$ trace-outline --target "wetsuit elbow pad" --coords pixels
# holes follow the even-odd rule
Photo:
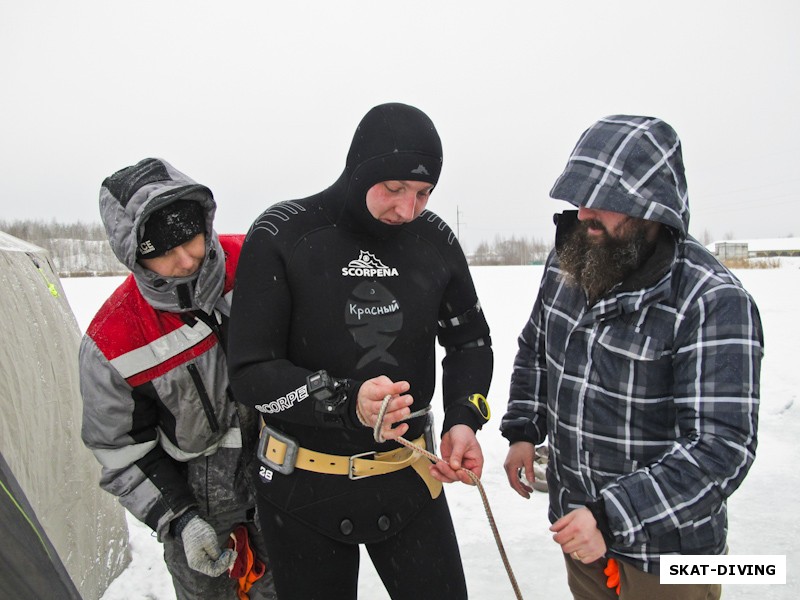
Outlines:
[[[487,346],[491,347],[491,339],[489,335],[489,328],[479,303],[477,303],[459,316],[438,321],[439,328],[438,335],[440,344],[449,352],[455,352]]]
[[[472,349],[486,347],[491,347],[491,338],[487,335],[486,337],[468,341],[455,345],[451,345],[445,346],[447,353],[455,352],[459,352]]]

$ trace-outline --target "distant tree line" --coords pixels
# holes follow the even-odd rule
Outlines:
[[[480,266],[505,265],[520,265],[543,264],[553,247],[553,243],[547,243],[540,239],[519,237],[503,238],[498,235],[491,244],[482,240],[474,252],[468,255],[469,265]]]
[[[54,220],[50,221],[38,220],[20,220],[12,221],[0,220],[0,230],[13,236],[41,246],[41,243],[51,239],[70,239],[103,241],[107,239],[105,229],[101,223],[76,222],[72,223],[60,223]]]
[[[47,251],[60,277],[69,277],[102,276],[127,274],[127,270],[116,258],[107,240],[107,235],[102,224],[81,222],[67,223],[39,220],[20,220],[12,221],[0,220],[0,231],[40,247]]]
[[[103,224],[86,222],[60,223],[55,221],[33,220],[8,221],[0,219],[0,230],[6,233],[47,250],[60,276],[99,276],[127,274],[127,269],[117,260],[110,247]],[[483,240],[474,252],[468,255],[469,264],[477,266],[544,264],[553,244],[538,239],[519,237],[503,238],[498,235],[491,244]]]

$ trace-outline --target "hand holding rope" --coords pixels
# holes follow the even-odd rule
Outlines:
[[[517,600],[522,600],[522,596],[499,534],[489,503],[488,498],[478,476],[470,470],[460,466],[459,470],[463,470],[477,488],[480,494],[488,520],[494,536],[496,544]],[[373,436],[376,442],[381,443],[386,442],[381,432],[384,417],[389,403],[392,398],[391,394],[384,396],[373,430]],[[443,460],[427,450],[417,446],[401,436],[395,439],[398,443],[415,452],[425,456],[435,463]],[[430,411],[432,407],[428,406],[424,409],[414,412],[403,420],[406,421],[412,418],[423,415]],[[360,420],[364,421],[362,416],[358,414]]]

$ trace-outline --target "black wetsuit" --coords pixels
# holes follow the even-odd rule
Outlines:
[[[381,375],[410,382],[413,412],[429,404],[435,388],[435,344],[437,340],[447,349],[443,365],[444,433],[457,423],[478,429],[482,422],[462,403],[471,393],[487,394],[493,369],[489,330],[479,304],[464,254],[450,228],[429,210],[410,223],[391,227],[372,218],[366,209],[365,191],[379,181],[393,180],[437,181],[441,152],[435,130],[419,132],[425,114],[403,105],[391,105],[376,118],[365,117],[355,137],[344,173],[334,185],[318,195],[269,207],[254,223],[245,242],[239,264],[231,320],[229,361],[235,398],[259,411],[267,424],[294,438],[304,448],[341,456],[397,448],[395,441],[377,445],[370,429],[360,424],[355,414],[355,399],[362,381]],[[433,500],[427,486],[412,468],[359,480],[298,469],[287,476],[262,465],[257,478],[260,513],[280,599],[348,599],[356,596],[359,542],[365,544],[392,598],[466,598],[459,552],[443,493]],[[321,420],[305,390],[307,375],[321,369],[347,381],[347,401],[340,419]],[[422,435],[425,417],[411,420],[407,440]]]

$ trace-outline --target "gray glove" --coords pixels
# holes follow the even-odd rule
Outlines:
[[[217,541],[217,536],[213,528],[208,523],[198,516],[194,516],[183,528],[180,534],[183,544],[188,566],[193,569],[210,577],[218,577],[227,571],[234,563],[237,557],[236,551],[231,549],[221,550]]]

